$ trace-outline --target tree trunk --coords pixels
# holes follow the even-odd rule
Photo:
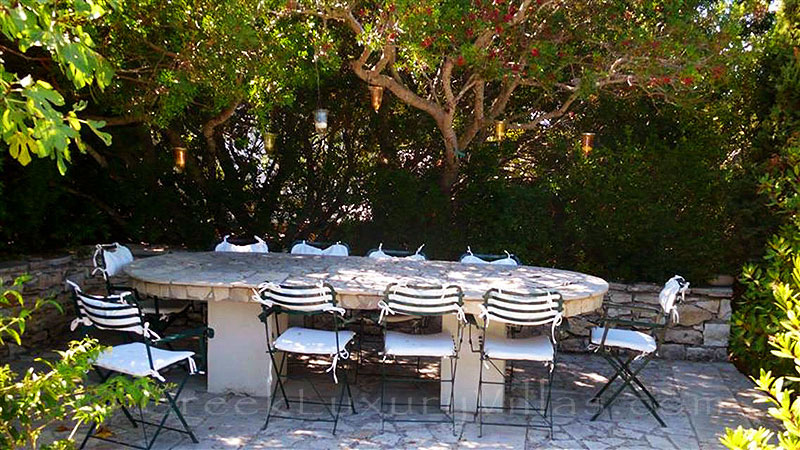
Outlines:
[[[440,187],[443,193],[450,199],[452,196],[453,185],[457,182],[459,170],[458,145],[458,138],[452,126],[452,119],[447,123],[440,123],[439,127],[443,135],[445,148],[443,162],[443,168],[440,180]]]

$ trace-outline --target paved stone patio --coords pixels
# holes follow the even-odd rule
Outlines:
[[[331,424],[272,419],[268,430],[261,431],[267,408],[267,399],[233,395],[207,394],[203,376],[193,376],[182,396],[182,409],[200,441],[195,445],[186,437],[169,432],[160,437],[156,449],[264,449],[269,448],[324,449],[333,448],[396,449],[679,449],[683,450],[722,448],[717,438],[725,427],[770,425],[765,413],[753,403],[755,393],[751,382],[728,363],[655,360],[643,371],[643,378],[662,404],[661,413],[669,427],[661,428],[632,394],[627,394],[595,422],[589,420],[598,406],[587,402],[612,373],[600,356],[588,354],[567,354],[562,356],[553,390],[555,427],[553,439],[549,439],[546,431],[502,426],[485,426],[483,437],[478,439],[478,428],[471,415],[458,415],[457,436],[453,436],[449,424],[388,424],[382,433],[379,412],[379,377],[361,374],[353,390],[358,413],[354,415],[343,409],[337,434],[331,435]],[[109,424],[117,439],[128,440],[142,435],[131,427],[119,412]],[[438,398],[437,385],[421,383],[408,390],[391,390],[397,396]],[[314,385],[325,393],[334,393],[331,377],[320,370],[312,374]],[[516,373],[543,376],[542,367],[531,366],[515,367]],[[312,391],[302,382],[294,382],[292,391],[297,394]],[[115,447],[92,439],[88,448],[104,449]],[[518,423],[524,417],[504,415],[501,419]],[[532,382],[530,391],[536,398],[539,384]],[[305,410],[312,414],[314,406]]]

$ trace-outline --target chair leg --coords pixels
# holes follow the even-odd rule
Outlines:
[[[594,396],[589,402],[593,402],[597,401],[601,398],[603,393],[607,390],[620,375],[618,367],[614,366],[616,370],[614,374],[609,380]],[[632,361],[633,355],[631,355],[628,360],[628,362]]]
[[[485,356],[481,355],[479,363],[479,381],[477,397],[476,414],[478,415],[479,423],[479,438],[482,437],[483,416],[482,399],[482,390],[483,380],[482,378],[484,361],[484,357]]]
[[[93,421],[79,448],[80,449],[82,450],[86,445],[90,437],[91,437],[95,430],[97,426]]]
[[[449,410],[452,419],[453,435],[456,436],[456,425],[454,404],[455,398],[454,393],[455,387],[455,383],[458,361],[458,357],[456,356],[450,358],[451,364],[451,372]]]
[[[386,363],[384,358],[381,362],[381,403],[380,407],[381,427],[381,432],[385,432],[385,420],[384,409],[385,401],[386,379],[385,381],[386,375],[385,373]]]
[[[341,410],[344,400],[345,393],[348,389],[347,374],[346,376],[346,372],[343,376],[344,380],[343,379],[344,384],[340,389],[340,393],[339,397],[336,411],[334,419],[334,425],[333,429],[332,434],[335,435],[337,430],[338,422]]]
[[[626,387],[630,387],[632,391],[654,417],[662,427],[666,427],[665,423],[658,414],[654,406],[644,398],[637,388],[636,384],[641,385],[641,381],[637,379],[638,375],[641,371],[651,360],[650,356],[646,357],[642,364],[636,370],[632,372],[628,370],[626,365],[620,362],[612,360],[612,357],[604,354],[603,356],[609,361],[609,363],[617,369],[616,375],[623,377],[623,383],[601,407],[600,410],[589,420],[593,421],[597,419],[603,411],[610,407]],[[651,396],[648,391],[647,395]]]
[[[190,437],[193,443],[199,443],[199,442],[183,416],[176,402],[176,400],[180,395],[190,374],[187,374],[180,384],[174,396],[167,392],[164,393],[170,405],[170,407],[164,415],[159,423],[153,436],[147,445],[146,449],[151,449],[165,425],[169,416],[173,411],[181,423],[185,431]]]

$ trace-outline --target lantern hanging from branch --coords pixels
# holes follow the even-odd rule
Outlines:
[[[174,152],[175,168],[179,173],[183,171],[186,165],[187,149],[183,147],[174,147],[173,152]]]
[[[272,132],[265,132],[263,136],[264,140],[264,147],[266,152],[270,154],[274,153],[276,146],[277,138],[277,134]]]
[[[501,142],[505,137],[506,133],[506,125],[507,125],[505,120],[497,120],[495,123],[495,139],[497,142]]]
[[[371,97],[371,104],[376,114],[379,110],[382,102],[382,99],[384,90],[383,86],[371,85],[370,84],[369,89]]]
[[[592,150],[594,145],[595,133],[586,132],[582,134],[581,145],[584,155],[588,155]]]
[[[314,111],[314,123],[316,130],[319,134],[323,134],[327,130],[328,124],[328,110],[320,108]]]

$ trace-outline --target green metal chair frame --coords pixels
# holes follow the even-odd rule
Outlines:
[[[654,306],[630,303],[615,303],[607,300],[603,302],[603,315],[599,325],[605,329],[600,342],[595,349],[609,364],[615,371],[611,378],[595,395],[590,401],[595,402],[600,402],[600,409],[592,416],[591,421],[595,421],[601,414],[613,404],[626,388],[630,389],[662,427],[668,426],[656,411],[661,407],[653,394],[647,389],[638,376],[660,350],[660,342],[666,329],[672,325],[672,311],[666,311],[662,308]],[[645,354],[628,349],[629,356],[622,357],[623,348],[606,346],[606,341],[609,331],[614,325],[621,325],[648,332],[654,339],[656,343],[656,350]],[[621,377],[623,383],[603,402],[603,395],[616,380]],[[627,311],[629,318],[621,318],[619,314],[609,315],[609,311]],[[637,367],[633,369],[632,365],[635,360],[641,360]],[[681,278],[681,287],[689,285]],[[650,320],[642,319],[643,315]],[[676,298],[675,305],[679,302]]]
[[[152,448],[162,430],[168,430],[188,435],[194,444],[200,443],[183,416],[177,404],[177,400],[182,392],[186,382],[192,373],[191,368],[187,362],[187,373],[178,384],[177,389],[172,393],[165,390],[164,395],[167,399],[170,407],[157,423],[145,420],[141,408],[139,408],[139,418],[134,418],[130,411],[121,403],[118,403],[125,416],[134,428],[139,428],[140,423],[145,445],[132,444],[101,436],[93,435],[98,424],[92,423],[79,448],[83,449],[91,438],[127,447],[148,450]],[[144,315],[134,295],[120,294],[118,299],[112,299],[108,297],[91,295],[81,292],[82,295],[92,299],[117,305],[121,308],[129,308],[134,307],[137,312],[135,317],[125,317],[131,319],[138,317],[139,325],[143,330],[147,329]],[[114,327],[96,325],[93,315],[82,313],[75,284],[72,289],[72,296],[76,309],[76,314],[79,319],[87,319],[92,325],[82,325],[83,334],[88,335],[90,328],[99,328],[113,331]],[[157,348],[166,341],[159,339],[151,339],[149,333],[143,333],[140,337],[145,346],[150,367],[154,367],[151,348]],[[95,365],[94,369],[103,384],[112,375],[116,373],[126,376],[131,376],[109,370],[104,371]],[[173,412],[182,424],[183,430],[165,425],[166,421]],[[147,433],[147,426],[155,426],[156,430],[150,439]],[[166,370],[176,367],[178,362],[165,368]],[[126,332],[126,337],[130,337],[131,332]],[[123,328],[119,331],[125,332]]]
[[[276,384],[272,392],[265,422],[261,429],[263,431],[268,427],[270,420],[274,418],[315,422],[333,422],[332,434],[336,434],[341,409],[344,404],[344,395],[347,394],[352,413],[357,414],[347,374],[347,369],[343,370],[343,382],[337,402],[326,401],[313,382],[310,384],[319,401],[310,401],[289,398],[284,387],[284,379],[288,380],[288,373],[283,376],[284,368],[288,368],[288,352],[274,349],[273,342],[281,333],[280,325],[277,319],[278,314],[296,315],[310,317],[330,313],[323,311],[301,311],[278,305],[269,306],[262,304],[262,311],[258,317],[264,323],[267,343],[267,352],[270,356],[271,366],[276,374]],[[273,410],[277,397],[279,391],[287,409],[291,409],[289,404],[296,403],[322,406],[331,418],[310,418],[298,415],[294,416],[273,414]],[[345,325],[346,321],[339,315],[333,314],[333,330],[336,335],[336,347],[340,349],[338,332],[340,331],[340,325]],[[336,307],[336,292],[330,284],[323,283],[323,287],[329,290],[332,297],[332,306]],[[320,286],[286,285],[280,285],[284,289],[302,289],[317,288]],[[271,335],[269,327],[269,320],[270,316],[275,316],[275,332]],[[277,362],[277,353],[280,353],[280,363]],[[306,376],[297,376],[301,379],[310,379]],[[335,407],[335,412],[328,406]]]
[[[508,294],[522,298],[533,298],[557,295],[555,312],[560,318],[538,324],[505,323],[507,332],[513,339],[524,327],[540,327],[552,324],[553,320],[559,320],[552,328],[550,339],[553,346],[553,358],[548,376],[547,393],[545,407],[541,409],[533,405],[527,396],[515,396],[522,399],[527,403],[525,407],[501,406],[484,406],[481,401],[482,397],[483,385],[502,385],[509,399],[514,397],[513,386],[524,385],[526,381],[513,381],[514,374],[513,365],[509,365],[509,375],[505,370],[500,370],[486,354],[485,350],[486,336],[488,321],[484,318],[483,325],[479,326],[474,316],[470,316],[470,325],[483,330],[480,339],[480,348],[476,351],[472,346],[472,337],[470,331],[470,346],[472,350],[480,353],[479,383],[476,409],[479,425],[479,437],[482,437],[483,425],[506,426],[527,428],[541,428],[549,430],[549,437],[553,437],[553,421],[551,409],[552,382],[558,359],[558,340],[556,336],[560,329],[561,323],[560,316],[563,311],[563,299],[560,293],[552,291],[545,291],[530,293],[524,293],[502,290],[502,293]],[[518,424],[503,422],[484,422],[483,417],[483,409],[516,410],[535,411],[544,421],[544,425]],[[484,381],[483,374],[485,364],[489,365],[504,378],[502,382]],[[501,292],[498,288],[492,288],[484,294],[484,308],[488,309],[489,301],[493,294]],[[512,363],[513,359],[504,359]]]
[[[449,423],[452,427],[453,434],[456,434],[456,427],[454,409],[454,383],[457,370],[458,356],[463,336],[463,323],[459,320],[455,342],[454,355],[449,357],[451,375],[449,379],[428,379],[405,377],[387,377],[386,373],[387,357],[381,361],[381,405],[380,409],[381,421],[381,431],[385,431],[385,423]],[[398,384],[403,383],[413,384],[420,383],[434,383],[450,383],[451,387],[449,401],[447,407],[447,412],[443,412],[445,418],[440,420],[434,419],[411,419],[387,418],[384,406],[389,405],[395,406],[397,405],[415,407],[426,407],[430,405],[420,403],[410,402],[399,403],[395,402],[386,403],[386,383]],[[437,285],[428,285],[408,284],[404,286],[416,290],[439,290],[456,289],[457,303],[459,308],[463,307],[463,292],[460,286],[454,285],[445,286]],[[433,313],[422,311],[414,311],[410,316],[424,318],[441,316],[452,313]],[[384,301],[388,300],[389,295],[393,287],[401,285],[397,283],[392,283],[384,290]],[[388,321],[382,320],[378,321],[383,325],[383,336],[386,337]],[[417,374],[420,375],[419,368],[420,360],[418,356],[417,363]],[[394,365],[408,365],[406,364],[398,363],[395,359]]]

